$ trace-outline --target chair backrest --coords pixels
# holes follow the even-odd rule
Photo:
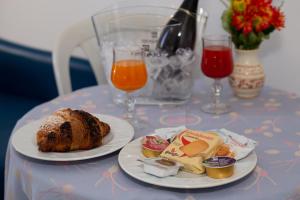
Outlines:
[[[59,94],[59,95],[63,95],[71,92],[72,91],[69,65],[71,56],[75,48],[80,47],[86,55],[90,63],[98,84],[106,83],[105,73],[101,62],[99,45],[98,46],[92,22],[90,18],[88,18],[73,25],[69,27],[63,31],[57,40],[54,47],[52,60],[53,60],[55,78]]]

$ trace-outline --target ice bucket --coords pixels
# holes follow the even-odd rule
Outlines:
[[[165,29],[170,18],[177,12],[185,12],[187,11],[166,7],[144,5],[136,5],[138,6],[116,7],[111,9],[107,9],[92,16],[92,20],[96,34],[97,40],[101,50],[100,55],[102,59],[108,81],[112,86],[110,78],[113,54],[113,48],[117,47],[124,47],[137,46],[143,51],[145,63],[147,67],[148,79],[146,87],[139,92],[138,95],[148,100],[154,99],[168,101],[186,101],[191,95],[193,83],[193,77],[192,73],[195,67],[194,60],[194,50],[187,48],[179,48],[174,55],[169,55],[164,52],[157,49],[157,43],[163,30]],[[207,17],[206,13],[201,9],[199,14],[191,14],[191,17],[196,17],[197,27],[197,38],[201,37]],[[171,26],[181,25],[176,23]]]

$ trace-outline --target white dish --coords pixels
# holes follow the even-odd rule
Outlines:
[[[124,146],[131,141],[134,135],[134,128],[126,121],[122,119],[115,117],[107,115],[93,114],[97,117],[102,121],[108,123],[111,128],[111,132],[105,137],[101,146],[90,150],[83,150],[75,151],[60,153],[49,152],[45,153],[39,151],[36,141],[36,134],[38,130],[44,119],[34,121],[22,127],[15,132],[12,138],[12,144],[16,151],[26,156],[37,159],[51,161],[70,161],[83,160],[103,156],[111,153],[122,148]]]
[[[185,172],[180,171],[176,176],[172,176],[163,178],[159,178],[145,173],[143,171],[143,165],[141,161],[137,161],[141,154],[141,137],[128,144],[123,148],[119,154],[118,160],[121,168],[129,175],[143,182],[159,186],[167,187],[172,188],[193,189],[202,188],[208,188],[227,184],[238,180],[244,177],[254,170],[256,166],[257,162],[257,156],[255,152],[253,152],[247,157],[239,161],[235,164],[234,175],[228,178],[224,179],[216,179],[210,178],[204,174],[205,175],[197,175]]]

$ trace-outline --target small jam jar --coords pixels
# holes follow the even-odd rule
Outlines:
[[[205,167],[206,171],[206,173],[209,177],[217,179],[221,179],[229,177],[233,175],[234,169],[234,165],[236,161],[234,158],[228,157],[213,157],[203,161],[203,166]]]

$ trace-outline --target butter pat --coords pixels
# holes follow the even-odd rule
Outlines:
[[[156,158],[152,159],[146,158],[141,158],[140,161],[144,162],[143,167],[144,172],[158,177],[165,177],[175,175],[177,174],[182,164],[172,161],[161,158]]]
[[[219,145],[223,143],[222,138],[218,134],[211,132],[193,131],[195,130],[186,129],[178,135],[174,141],[162,152],[160,156],[164,158],[182,163],[184,165],[183,170],[193,173],[197,174],[201,174],[205,172],[205,169],[202,164],[203,160],[208,158],[212,156],[216,151]]]

